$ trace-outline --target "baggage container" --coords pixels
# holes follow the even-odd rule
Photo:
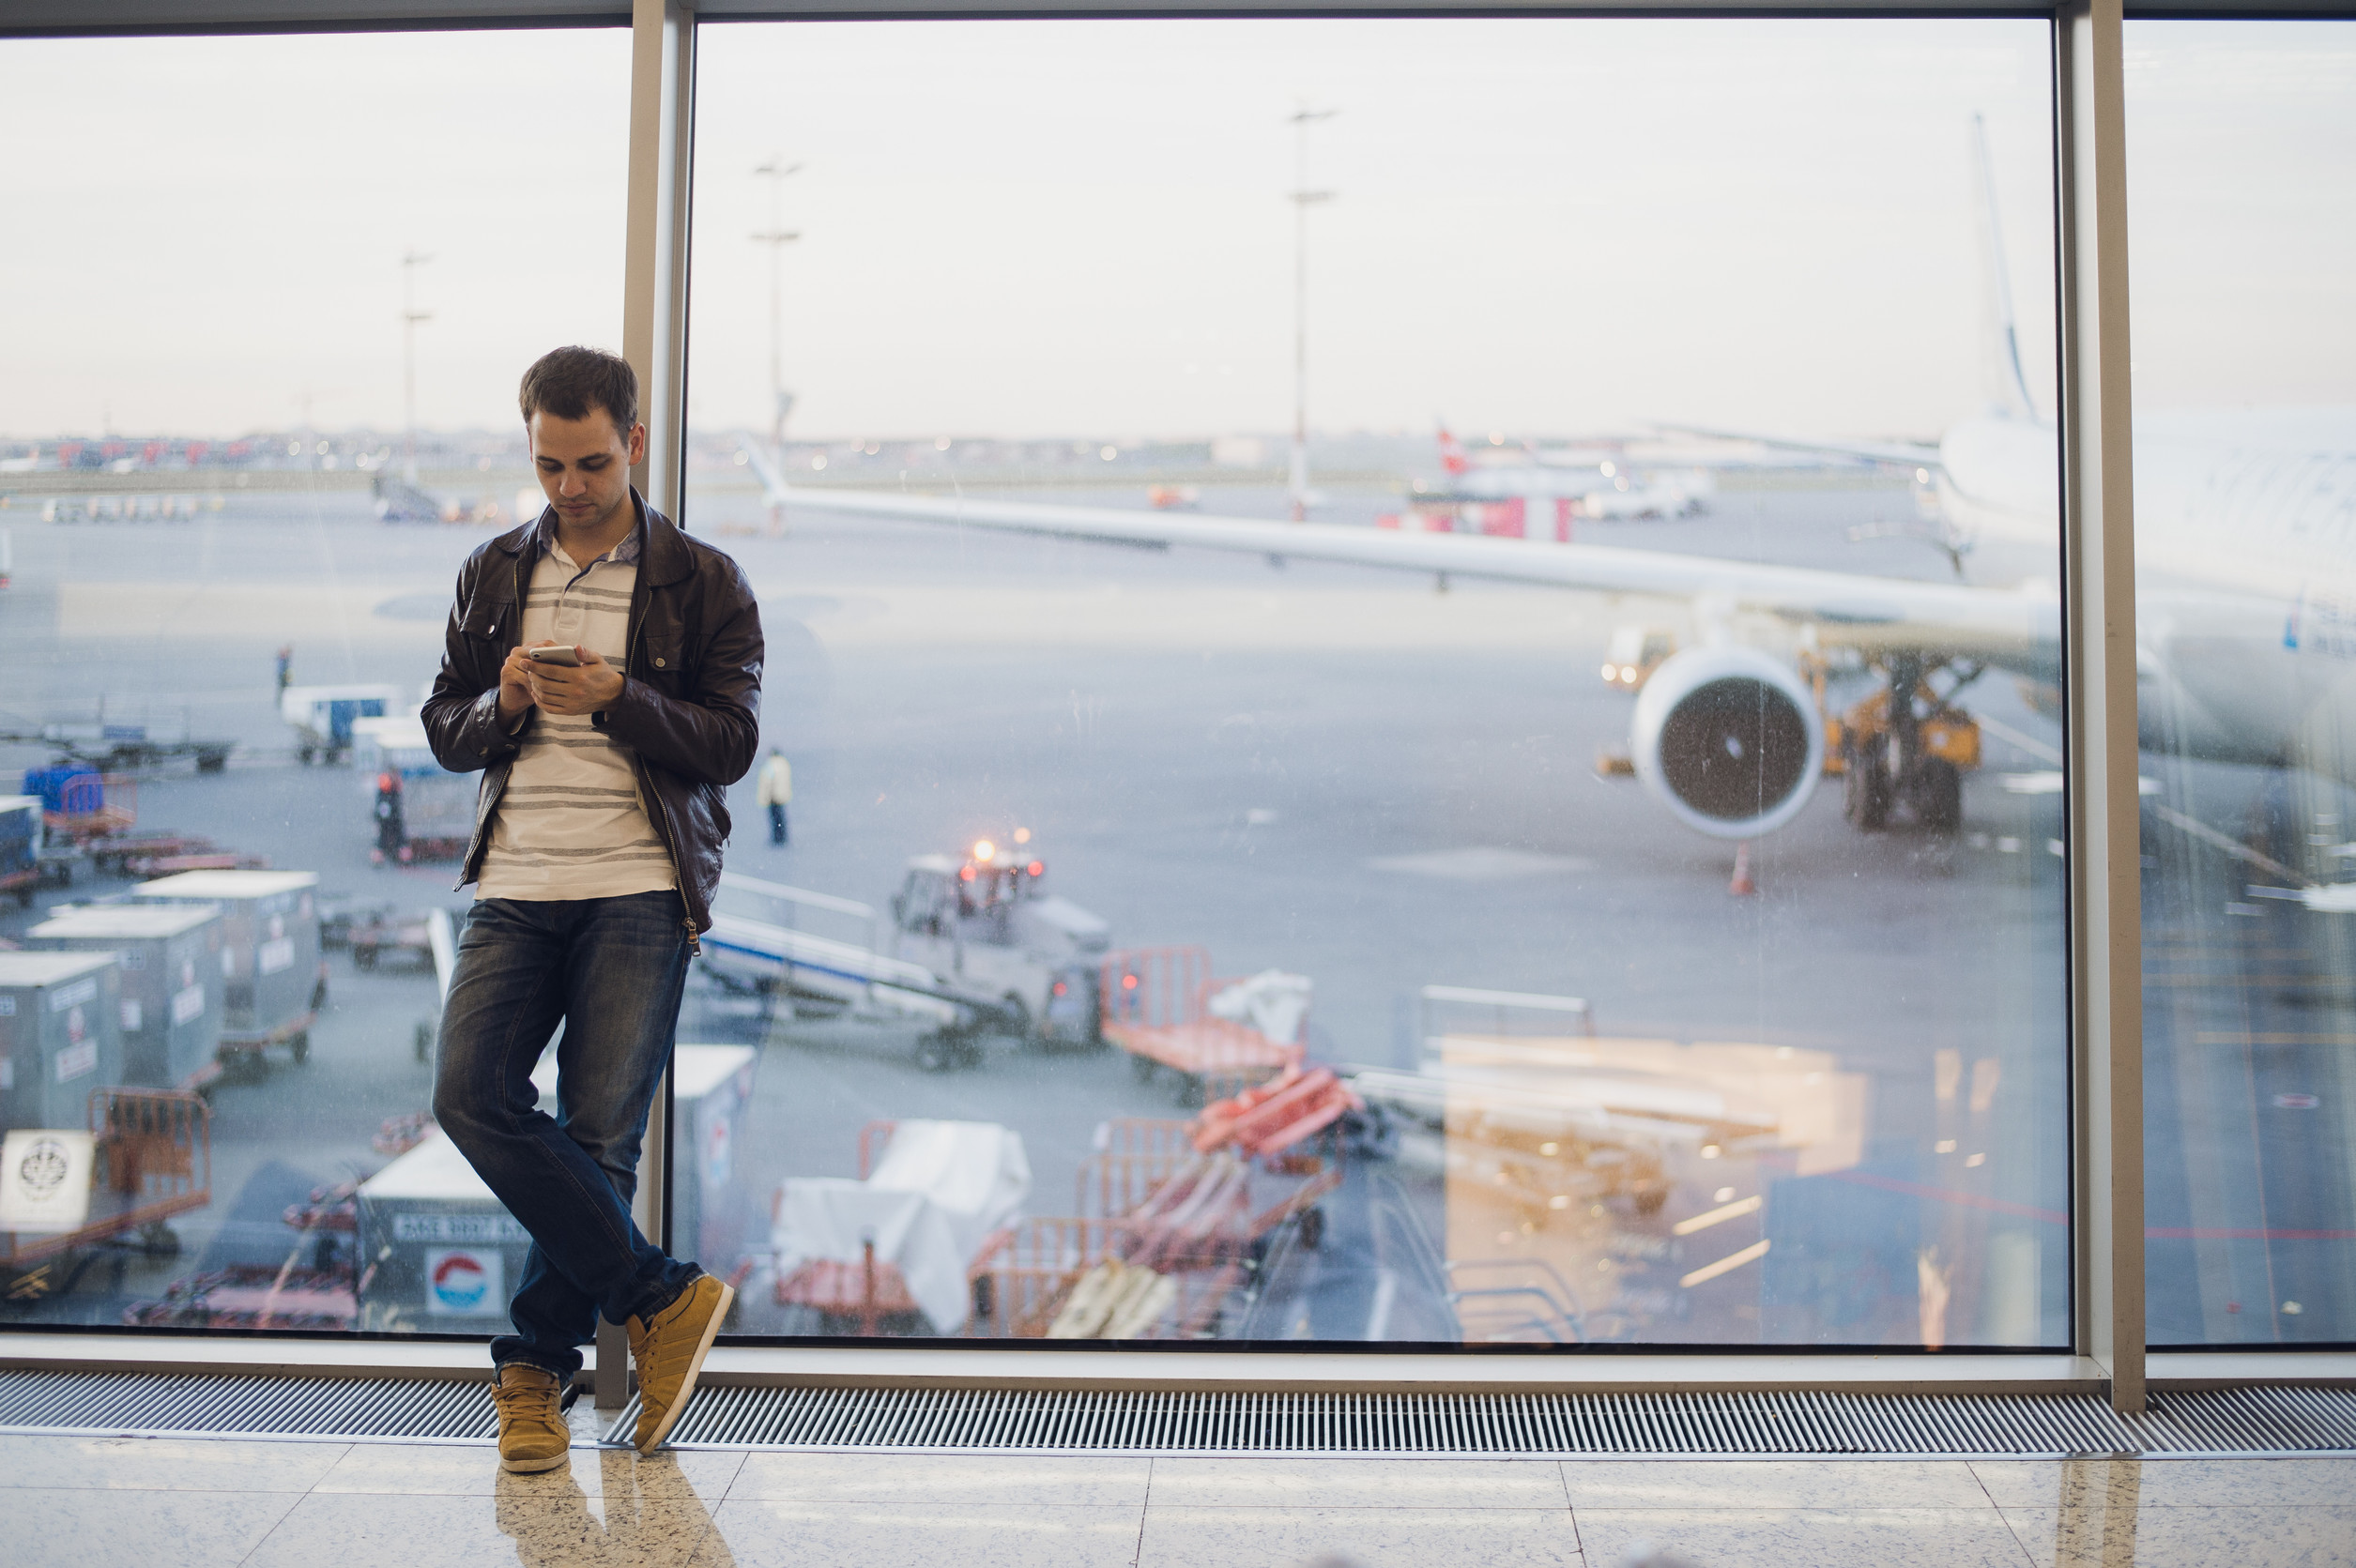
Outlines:
[[[222,981],[222,1045],[225,1051],[252,1052],[282,1042],[291,1043],[298,1061],[307,1057],[307,1031],[326,991],[314,873],[253,870],[191,871],[147,882],[131,890],[130,900],[142,904],[213,904],[219,906],[223,924],[219,964]]]
[[[671,1088],[679,1138],[673,1159],[669,1247],[675,1256],[698,1262],[706,1271],[733,1282],[743,1274],[750,1247],[767,1238],[760,1199],[739,1180],[737,1149],[742,1115],[750,1101],[759,1054],[752,1046],[682,1043],[674,1047]],[[531,1073],[543,1110],[557,1115],[558,1066],[554,1056],[545,1056]]]
[[[14,891],[20,904],[28,906],[42,876],[41,852],[43,848],[43,801],[38,795],[0,796],[0,891]]]
[[[82,1129],[88,1123],[90,1096],[93,1089],[119,1083],[121,1065],[118,968],[113,953],[0,951],[0,1109],[5,1129]]]
[[[31,947],[49,951],[114,952],[119,967],[122,1084],[149,1088],[195,1089],[218,1076],[224,982],[220,956],[225,941],[221,906],[203,905],[100,905],[61,909],[24,934]]]
[[[682,1044],[676,1047],[671,1075],[676,1127],[684,1143],[681,1152],[693,1152],[693,1177],[672,1182],[671,1241],[676,1256],[693,1258],[725,1281],[738,1278],[751,1244],[767,1240],[757,1199],[737,1178],[740,1120],[752,1094],[757,1053],[750,1046]],[[682,1167],[675,1157],[674,1173]]]
[[[456,859],[465,853],[475,826],[482,775],[454,773],[443,768],[434,754],[421,722],[414,714],[358,720],[352,726],[353,763],[361,799],[372,814],[379,807],[389,784],[397,795],[401,830],[398,845],[378,845],[380,854],[391,850],[404,864],[417,859]]]
[[[376,1332],[499,1332],[508,1323],[508,1303],[522,1276],[531,1238],[501,1205],[454,1145],[437,1130],[358,1187],[358,1251],[366,1277],[360,1293],[360,1329]]]

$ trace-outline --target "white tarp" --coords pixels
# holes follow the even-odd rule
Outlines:
[[[952,1332],[964,1323],[971,1307],[966,1269],[987,1236],[1017,1217],[1032,1182],[1020,1135],[1002,1125],[965,1121],[913,1120],[899,1122],[881,1160],[865,1182],[838,1178],[792,1178],[781,1184],[773,1240],[780,1279],[809,1259],[860,1262],[864,1236],[873,1234],[877,1259],[897,1265],[914,1301],[939,1332]]]
[[[1213,1015],[1233,1022],[1249,1024],[1275,1044],[1291,1045],[1298,1042],[1301,1025],[1310,1004],[1314,985],[1309,978],[1271,968],[1229,986],[1210,997],[1206,1005]]]

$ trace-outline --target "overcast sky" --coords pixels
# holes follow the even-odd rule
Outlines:
[[[1573,430],[1652,418],[1840,434],[1933,433],[1982,400],[1982,258],[1967,126],[1986,115],[2013,296],[2040,403],[2052,398],[2051,155],[2046,29],[2033,23],[1490,21],[782,24],[707,26],[700,78],[692,400],[703,428],[766,425],[769,191],[751,171],[773,150],[805,166],[783,187],[786,377],[804,436],[979,434],[1186,437],[1284,428],[1291,413],[1293,108],[1336,110],[1312,134],[1310,183],[1336,195],[1310,215],[1311,422],[1321,428]],[[313,419],[324,428],[401,421],[401,254],[418,249],[420,419],[436,428],[507,422],[521,366],[557,342],[619,343],[628,38],[608,32],[0,41],[0,209],[10,216],[0,285],[0,433],[154,431],[226,435]],[[2356,326],[2346,266],[2356,232],[2356,32],[2344,24],[2139,23],[2129,30],[2137,394],[2149,405],[2356,400]]]

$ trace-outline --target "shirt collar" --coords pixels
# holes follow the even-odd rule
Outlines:
[[[575,565],[592,565],[602,561],[616,564],[635,564],[640,557],[646,527],[643,512],[639,512],[636,525],[612,551],[591,562]],[[553,553],[558,543],[557,519],[554,508],[545,508],[536,526],[536,545],[543,553]]]

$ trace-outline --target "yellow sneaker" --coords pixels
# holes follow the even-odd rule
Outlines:
[[[561,1382],[553,1373],[520,1362],[508,1362],[495,1371],[494,1397],[498,1416],[498,1447],[502,1470],[528,1473],[545,1471],[566,1463],[572,1438],[560,1409]]]
[[[650,1453],[665,1439],[694,1393],[703,1362],[736,1294],[728,1285],[703,1273],[650,1322],[634,1316],[626,1325],[642,1403],[634,1439],[638,1452]]]

